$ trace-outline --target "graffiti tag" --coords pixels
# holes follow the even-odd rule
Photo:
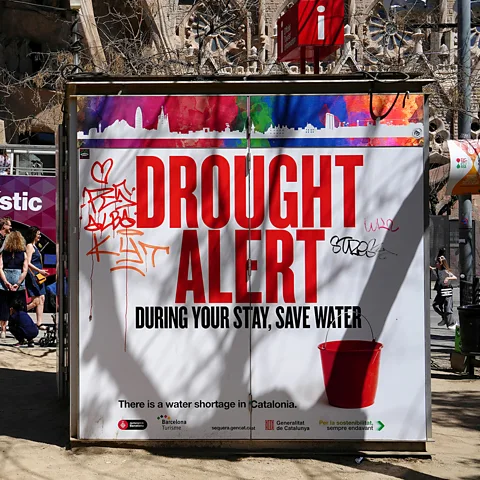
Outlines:
[[[381,229],[389,231],[393,233],[399,230],[400,226],[395,228],[394,224],[394,220],[390,219],[377,218],[375,222],[371,222],[368,226],[366,221],[368,220],[364,219],[364,227],[367,232],[374,232]]]
[[[108,249],[106,243],[112,237],[109,235],[104,238],[99,238],[96,233],[93,233],[93,245],[89,252],[87,252],[86,256],[92,256],[99,263],[102,255],[109,255],[118,257],[110,271],[123,270],[132,270],[145,276],[149,263],[154,269],[156,266],[156,255],[159,251],[163,251],[168,255],[171,249],[167,246],[160,246],[145,243],[134,237],[140,237],[144,235],[143,231],[132,229],[126,229],[124,230],[118,230],[119,244],[118,249]]]
[[[343,237],[341,238],[335,235],[331,238],[330,243],[332,247],[332,253],[337,254],[341,253],[348,255],[371,258],[376,256],[380,259],[384,259],[391,255],[397,256],[397,254],[384,248],[383,244],[377,244],[377,239],[371,239],[367,241],[363,240],[359,240],[349,236]]]

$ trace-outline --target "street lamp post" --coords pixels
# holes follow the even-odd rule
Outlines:
[[[471,139],[471,118],[470,114],[471,102],[471,54],[470,49],[471,7],[470,0],[457,0],[458,12],[458,85],[460,102],[458,118],[458,138],[467,140]],[[473,234],[472,221],[472,200],[471,195],[459,195],[459,250],[460,282],[460,294],[461,304],[473,303],[473,286],[475,274]]]

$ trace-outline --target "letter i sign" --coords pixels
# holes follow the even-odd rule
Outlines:
[[[321,5],[317,7],[317,12],[318,10],[319,14],[317,18],[317,34],[318,40],[325,40],[325,17],[323,14],[325,11],[325,6]]]

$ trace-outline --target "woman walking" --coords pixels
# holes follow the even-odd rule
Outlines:
[[[28,263],[27,256],[25,252],[25,240],[21,234],[15,231],[10,233],[5,239],[3,251],[0,256],[0,325],[1,327],[0,338],[5,338],[7,322],[10,315],[10,308],[14,303],[23,305],[25,310],[25,285],[24,281],[28,270]]]
[[[449,329],[455,329],[455,322],[453,318],[453,289],[450,282],[458,278],[450,271],[447,260],[444,256],[437,257],[435,267],[429,267],[435,274],[437,278],[435,285],[435,289],[437,293],[432,306],[436,313],[440,315],[442,319],[438,324],[440,327],[445,325]]]
[[[45,296],[46,293],[45,286],[38,283],[35,275],[39,273],[45,276],[48,276],[48,272],[43,269],[42,258],[39,250],[37,244],[40,239],[41,233],[39,227],[33,226],[29,228],[26,238],[27,241],[26,252],[28,263],[28,270],[27,289],[28,293],[31,298],[31,302],[27,305],[27,310],[31,310],[35,309],[36,313],[36,321],[38,329],[42,327]]]

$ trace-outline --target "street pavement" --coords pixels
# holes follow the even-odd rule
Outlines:
[[[441,319],[439,315],[434,311],[431,305],[436,294],[432,289],[430,301],[430,338],[431,360],[431,371],[448,371],[452,372],[452,364],[450,358],[451,353],[455,350],[455,330],[447,330],[446,326],[437,326]],[[453,288],[454,294],[454,319],[457,324],[459,323],[458,308],[460,304],[460,299],[459,286]],[[470,357],[470,369],[468,373],[472,379],[472,374],[478,376],[480,372],[479,361],[478,357]],[[461,368],[462,357],[456,357],[457,368]]]
[[[439,356],[448,355],[454,348],[455,330],[447,330],[446,326],[438,326],[438,324],[441,320],[441,317],[433,310],[432,305],[435,296],[435,292],[432,288],[429,301],[430,305],[430,332],[432,359]],[[460,304],[460,300],[459,287],[453,288],[454,294],[454,318],[457,324],[458,322],[458,312],[457,308]]]

